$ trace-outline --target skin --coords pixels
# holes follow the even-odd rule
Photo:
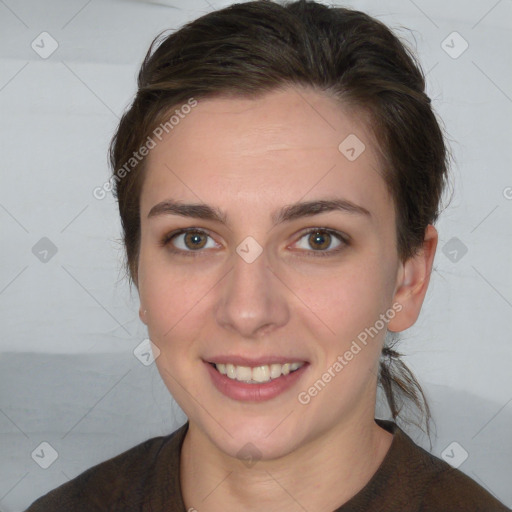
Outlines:
[[[398,303],[401,309],[387,324],[387,330],[402,331],[416,322],[427,289],[437,242],[437,233],[432,225],[426,229],[424,246],[414,258],[402,263],[397,254],[394,204],[382,178],[375,143],[359,117],[325,95],[309,89],[288,88],[253,99],[216,98],[203,100],[149,154],[141,201],[141,241],[136,282],[140,297],[140,316],[160,354],[155,360],[164,382],[189,419],[189,429],[182,448],[181,485],[186,507],[204,511],[333,511],[362,489],[379,467],[389,448],[393,437],[374,422],[378,366],[386,329],[382,329],[306,406],[297,397],[323,375],[364,329],[374,325],[381,315]],[[309,363],[296,385],[269,401],[253,403],[229,399],[214,387],[203,363],[219,353],[252,357],[275,355]],[[369,210],[370,216],[334,210],[273,225],[271,213],[290,203],[335,197],[346,199]],[[153,206],[167,199],[213,205],[226,214],[227,223],[169,215],[147,217]],[[306,228],[329,228],[351,237],[347,245],[328,238],[323,258],[305,233]],[[180,235],[164,247],[159,242],[165,235],[189,226],[207,231],[200,240],[207,245],[198,251]],[[367,147],[355,161],[349,161],[337,147],[349,134],[355,134]],[[264,251],[250,264],[236,253],[236,248],[247,236],[253,237]],[[237,458],[238,451],[251,442],[258,460],[250,467]]]

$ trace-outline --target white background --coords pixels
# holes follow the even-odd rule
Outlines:
[[[155,368],[141,364],[132,352],[146,336],[145,326],[139,321],[136,289],[130,292],[122,273],[121,233],[116,204],[110,194],[103,200],[94,199],[91,191],[108,180],[107,147],[119,118],[135,92],[137,70],[154,36],[163,29],[174,29],[203,13],[232,3],[218,0],[177,0],[164,3],[121,0],[0,0],[0,178],[1,249],[0,254],[0,511],[21,510],[44,493],[91,466],[150,437],[172,432],[185,418],[168,394]],[[510,64],[512,4],[509,0],[447,1],[369,0],[343,3],[370,13],[392,27],[417,50],[428,80],[428,91],[448,133],[455,161],[451,171],[455,195],[437,225],[441,237],[430,287],[418,324],[403,334],[399,349],[427,392],[438,430],[432,448],[416,429],[403,427],[417,442],[439,457],[454,440],[470,454],[460,468],[507,505],[512,507],[512,264],[512,68]],[[30,46],[45,30],[59,43],[56,51],[44,60]],[[45,440],[59,456],[48,469],[42,469],[30,455]],[[454,30],[470,45],[457,59],[449,55],[441,45]],[[42,237],[49,238],[58,250],[48,262],[41,262],[31,250]],[[467,253],[455,262],[442,251],[453,236],[467,247]],[[464,42],[452,36],[447,41],[456,53]]]

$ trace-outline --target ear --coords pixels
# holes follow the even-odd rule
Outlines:
[[[139,309],[139,317],[142,322],[147,325],[147,321],[146,314],[147,316],[147,311],[143,306],[141,302]]]
[[[393,303],[399,303],[403,308],[388,323],[388,330],[395,332],[400,332],[412,326],[416,321],[419,315],[427,290],[438,240],[438,234],[433,225],[428,225],[425,231],[424,243],[418,253],[402,263],[397,276],[397,283]]]

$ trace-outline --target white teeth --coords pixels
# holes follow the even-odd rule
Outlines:
[[[252,369],[252,379],[257,382],[266,382],[270,380],[270,370],[268,365],[266,365],[262,366],[256,367]]]
[[[231,379],[249,383],[263,383],[279,377],[282,375],[286,375],[298,369],[305,364],[302,362],[292,362],[294,363],[264,365],[255,367],[240,366],[236,366],[232,364],[225,364],[221,363],[215,364],[218,371]]]
[[[236,379],[236,368],[234,365],[230,364],[226,364],[226,373],[228,377],[232,379]]]
[[[247,381],[252,379],[252,370],[250,367],[238,366],[236,368],[236,380],[243,381]]]
[[[273,379],[280,377],[281,373],[281,365],[279,364],[274,364],[270,365],[270,377]]]

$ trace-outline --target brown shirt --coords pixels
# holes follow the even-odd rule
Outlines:
[[[25,512],[97,512],[101,511],[144,512],[186,512],[180,489],[180,455],[182,443],[188,428],[188,422],[172,434],[150,439],[124,452],[89,469],[35,501]],[[384,459],[376,472],[365,486],[354,496],[334,512],[512,512],[482,487],[459,470],[431,454],[414,443],[411,438],[392,421],[376,419],[377,423],[394,435],[392,443]]]

